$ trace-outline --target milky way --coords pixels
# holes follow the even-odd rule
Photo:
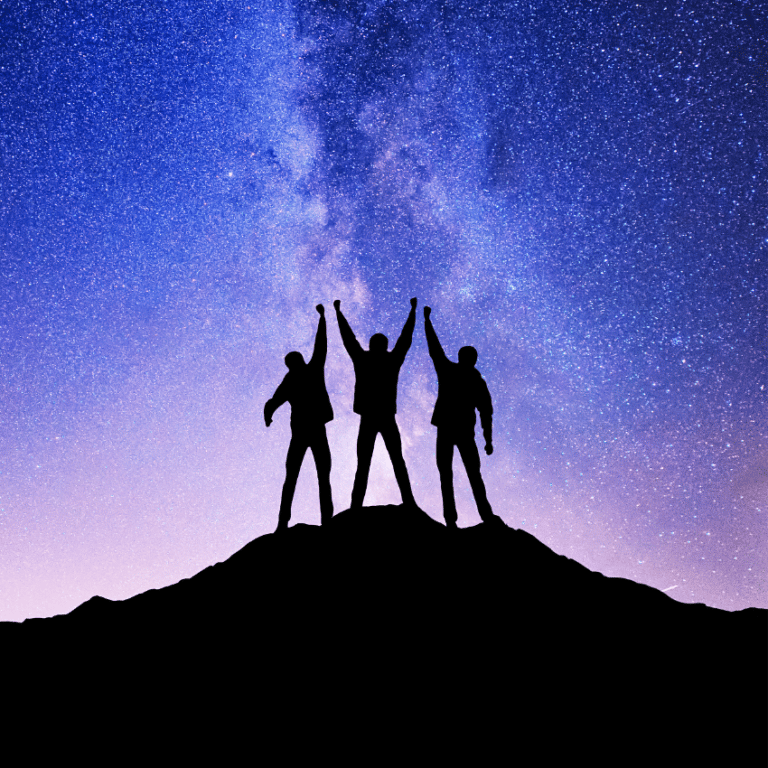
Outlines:
[[[494,401],[494,453],[482,465],[492,506],[508,522],[594,570],[651,584],[679,600],[725,608],[766,607],[768,469],[766,267],[765,6],[748,2],[549,3],[545,2],[143,2],[7,2],[0,7],[0,371],[0,620],[65,613],[97,593],[116,600],[186,578],[275,528],[289,434],[288,405],[267,431],[262,408],[286,372],[282,357],[293,348],[309,355],[317,320],[314,305],[339,300],[362,343],[378,330],[396,340],[414,296],[421,302],[414,342],[400,376],[398,418],[417,501],[432,517],[442,519],[431,416],[437,385],[424,337],[421,307],[427,303],[448,357],[473,344]],[[328,426],[336,510],[349,506],[358,420],[352,412],[353,370],[330,311],[327,381],[336,417]],[[383,446],[377,443],[366,504],[401,502]],[[291,522],[319,524],[317,485],[310,456],[301,474]],[[460,526],[480,522],[465,476],[455,465]]]

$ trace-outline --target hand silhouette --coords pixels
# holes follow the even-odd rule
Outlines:
[[[431,309],[429,306],[425,306],[423,312],[424,310],[424,314],[425,320],[429,318],[431,314]]]
[[[337,310],[341,309],[340,308],[340,300],[335,300],[333,303],[334,308]]]
[[[414,310],[416,308],[417,304],[417,298],[412,298],[410,301],[411,306]]]
[[[323,305],[319,303],[316,307],[317,312],[321,315],[319,316],[324,316],[325,310]]]
[[[485,446],[485,450],[486,454],[490,456],[493,452],[493,447],[491,443],[487,442]]]

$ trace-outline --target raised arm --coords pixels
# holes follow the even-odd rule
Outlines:
[[[312,358],[311,357],[310,364],[315,364],[322,368],[324,366],[327,354],[327,329],[324,308],[322,304],[317,304],[316,309],[320,316],[318,327],[316,334]]]
[[[425,332],[427,340],[429,353],[436,367],[440,366],[447,359],[443,349],[439,341],[431,320],[431,307],[424,307],[425,328]]]
[[[393,349],[392,353],[395,357],[400,359],[400,365],[404,360],[406,355],[411,345],[415,326],[415,322],[417,302],[417,298],[411,298],[411,309],[400,336]]]
[[[344,346],[350,356],[353,360],[364,352],[362,349],[346,319],[342,313],[340,307],[340,301],[335,299],[334,303],[340,332]]]

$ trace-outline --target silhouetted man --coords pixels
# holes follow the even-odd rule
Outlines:
[[[379,332],[370,337],[369,350],[363,350],[340,309],[340,300],[333,301],[343,343],[352,360],[356,376],[353,409],[361,417],[357,445],[358,465],[352,491],[351,508],[361,508],[365,496],[376,435],[381,434],[390,457],[404,505],[416,506],[402,452],[401,438],[395,418],[398,376],[412,341],[415,324],[415,312],[418,299],[412,298],[410,313],[400,336],[391,352],[387,350],[388,338]]]
[[[478,352],[472,347],[462,347],[458,352],[459,363],[449,361],[443,350],[430,319],[431,308],[424,307],[425,329],[429,351],[438,377],[438,395],[431,423],[437,427],[436,460],[440,478],[446,527],[457,528],[457,523],[452,466],[454,446],[458,448],[465,467],[481,519],[485,522],[497,524],[504,522],[493,513],[487,498],[485,486],[480,471],[480,457],[475,441],[476,410],[479,410],[485,441],[485,451],[488,456],[493,453],[492,436],[492,419],[493,409],[489,390],[479,371],[475,367]]]
[[[324,306],[316,305],[320,317],[311,360],[306,364],[300,352],[292,351],[285,356],[285,363],[289,370],[273,396],[265,405],[264,412],[266,427],[270,426],[274,412],[285,402],[291,403],[291,428],[292,434],[286,461],[286,476],[282,492],[277,531],[286,529],[290,518],[292,502],[301,465],[308,448],[312,450],[318,477],[321,515],[321,523],[326,525],[334,514],[330,481],[331,459],[325,424],[333,419],[333,411],[324,381],[324,368],[327,352],[327,333]]]

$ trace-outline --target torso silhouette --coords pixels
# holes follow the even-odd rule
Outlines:
[[[490,440],[493,410],[491,398],[486,382],[473,364],[457,363],[448,359],[439,341],[429,316],[425,314],[425,328],[429,352],[434,364],[438,380],[438,395],[431,423],[439,428],[473,433],[476,422],[476,409],[480,413],[483,429],[486,434],[486,439]]]
[[[491,397],[486,382],[476,368],[453,362],[443,356],[441,360],[436,360],[435,365],[438,378],[438,396],[431,422],[434,426],[445,427],[457,430],[473,430],[476,423],[476,409],[480,412],[481,418],[490,416],[493,412]]]
[[[386,417],[395,415],[397,411],[397,389],[399,373],[411,345],[415,321],[415,309],[412,308],[400,337],[391,351],[384,349],[364,350],[356,338],[342,312],[337,310],[340,331],[344,345],[352,360],[355,372],[355,388],[353,406],[353,411],[362,416]]]
[[[376,352],[358,350],[352,357],[356,377],[353,409],[355,413],[362,415],[388,416],[397,413],[396,401],[399,374],[406,354],[396,354],[400,351],[396,349],[392,351]]]
[[[332,420],[334,416],[324,377],[325,350],[319,344],[312,358],[307,364],[289,371],[277,389],[271,401],[275,409],[285,402],[289,402],[291,406],[291,429],[302,429],[324,424]]]

